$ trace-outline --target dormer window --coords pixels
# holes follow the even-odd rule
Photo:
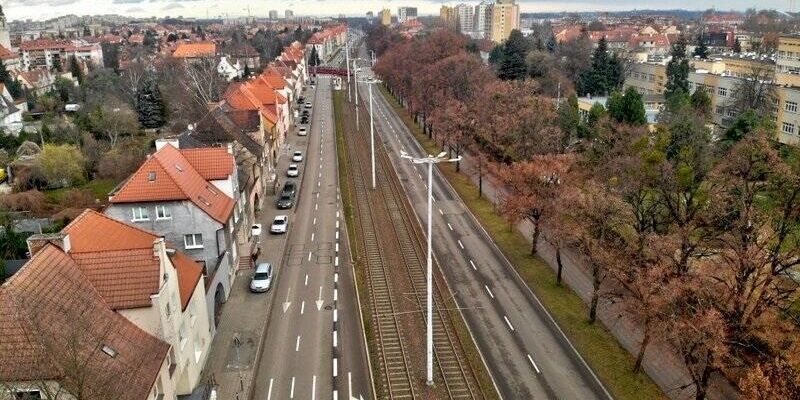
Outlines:
[[[154,171],[150,171],[148,174],[148,181],[150,182],[154,182],[156,179],[156,172]]]

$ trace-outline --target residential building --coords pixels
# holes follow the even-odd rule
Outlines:
[[[472,5],[462,3],[454,6],[454,13],[456,20],[457,26],[460,32],[466,34],[473,31],[474,19],[474,9]]]
[[[113,218],[156,233],[166,238],[167,242],[202,265],[206,285],[206,298],[209,322],[212,328],[216,326],[222,305],[229,295],[240,256],[235,240],[240,224],[243,201],[238,198],[238,174],[231,146],[199,149],[178,149],[177,141],[169,143],[158,142],[155,153],[149,156],[139,169],[109,195],[110,204],[105,212]]]
[[[67,62],[73,57],[82,61],[90,62],[94,65],[102,65],[103,59],[102,49],[99,43],[90,43],[84,40],[75,39],[69,40],[38,39],[37,40],[22,42],[19,47],[19,51],[22,69],[27,71],[40,68],[47,69],[51,69],[60,64],[63,68],[67,67]]]
[[[272,20],[277,20],[278,18],[278,11],[276,10],[270,10],[269,13],[269,19]]]
[[[779,85],[788,85],[800,87],[800,35],[787,35],[779,37],[778,41],[776,63],[776,80]]]
[[[443,4],[440,8],[440,12],[439,17],[440,21],[447,26],[451,27],[455,27],[457,23],[456,20],[457,20],[454,8]]]
[[[284,11],[284,14],[286,19],[292,19],[294,16],[293,11],[288,9]]]
[[[380,12],[380,16],[381,24],[385,26],[387,26],[391,25],[392,21],[391,13],[390,9],[386,8]]]
[[[315,48],[320,59],[324,62],[330,57],[337,48],[343,46],[345,42],[347,33],[347,25],[336,25],[328,27],[322,31],[314,33],[307,43]]]
[[[512,30],[519,29],[520,25],[520,9],[518,4],[515,4],[514,0],[496,0],[492,7],[492,11],[490,39],[495,42],[499,43],[505,40],[509,37]]]
[[[92,210],[86,210],[56,235],[34,235],[27,240],[32,253],[36,252],[36,247],[49,241],[54,236],[69,243],[67,254],[72,258],[109,307],[146,332],[170,345],[168,357],[176,394],[183,395],[190,394],[198,386],[212,340],[207,311],[205,284],[201,266],[183,253],[170,247],[163,237],[119,221]]]
[[[371,24],[373,20],[374,16],[374,13],[372,11],[368,11],[366,14],[366,16],[367,22]]]
[[[653,94],[663,94],[665,89],[666,81],[666,66],[662,63],[631,63],[629,68],[622,88],[633,87],[640,93],[644,95]]]
[[[402,23],[409,20],[413,20],[417,18],[417,7],[398,7],[398,23]]]
[[[22,70],[21,59],[17,53],[12,51],[4,46],[0,45],[0,59],[5,67],[7,71],[14,73]]]
[[[30,92],[40,96],[53,90],[56,78],[56,76],[47,69],[32,69],[34,70],[23,71],[18,74],[17,78],[24,88]]]
[[[486,1],[482,1],[474,7],[473,38],[482,39],[486,38],[487,32],[490,32],[491,28],[492,9],[492,5]]]
[[[664,98],[663,94],[650,94],[642,96],[648,127],[651,131],[654,130],[658,120],[658,116],[664,104]],[[591,108],[594,104],[598,103],[606,107],[607,105],[608,97],[593,97],[582,97],[578,98],[578,110],[581,118],[585,123],[588,118]]]
[[[129,400],[147,400],[176,399],[176,376],[170,356],[171,348],[169,344],[149,333],[111,308],[104,297],[71,255],[68,239],[56,243],[47,243],[35,250],[26,265],[0,287],[0,324],[3,334],[3,344],[0,348],[0,375],[5,394],[0,394],[0,398],[9,399],[45,398],[44,394],[62,391],[87,394],[94,398]],[[154,256],[155,244],[151,244],[149,255]],[[115,266],[110,270],[126,271]],[[155,277],[156,287],[162,278]]]
[[[218,64],[217,68],[217,72],[221,75],[228,81],[242,78],[244,71],[244,67],[240,64],[238,60],[234,61],[230,60],[226,56],[222,56]]]
[[[216,44],[212,42],[203,42],[187,43],[179,43],[172,55],[173,57],[190,61],[202,59],[202,58],[215,57],[217,52]]]
[[[23,125],[22,118],[22,114],[26,109],[27,104],[24,100],[17,104],[9,92],[5,84],[0,83],[0,127],[5,131],[0,134],[10,134],[16,136],[22,129]]]

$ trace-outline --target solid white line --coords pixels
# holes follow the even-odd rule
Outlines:
[[[300,335],[298,335],[296,341],[296,347],[295,351],[297,352],[299,351],[300,339]]]
[[[313,375],[312,380],[312,389],[311,400],[315,400],[316,398],[315,392],[316,390],[316,375]]]
[[[476,266],[472,260],[469,260],[469,261],[471,265],[474,270],[477,270]]]
[[[295,397],[294,396],[295,378],[293,375],[291,382],[290,397],[291,398]]]
[[[448,227],[452,232],[453,230],[453,228],[450,223],[447,223]]]
[[[530,354],[527,354],[528,359],[535,369],[537,373],[540,373],[540,371],[538,367],[534,361]]]
[[[273,378],[270,378],[268,390],[268,393],[267,400],[271,400],[271,394],[273,386]]]
[[[308,274],[306,274],[305,277],[305,281],[304,286],[307,286],[308,284]]]
[[[507,317],[507,316],[504,315],[505,322],[506,322],[509,327],[511,331],[513,331],[515,330],[513,326]]]
[[[460,249],[464,249],[464,245],[463,244],[460,240],[459,238],[457,241],[459,245],[462,248]]]
[[[494,296],[490,289],[487,285],[484,285],[486,290],[492,299],[494,299]]]
[[[301,305],[301,309],[300,314],[303,315],[304,313],[304,309],[305,301],[302,301]]]

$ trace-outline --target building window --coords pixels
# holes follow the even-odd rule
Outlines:
[[[19,391],[13,391],[14,395],[13,400],[34,400],[43,399],[41,391],[37,390],[21,390]]]
[[[790,123],[784,122],[782,124],[782,132],[785,133],[790,134],[794,134],[795,132],[795,125]]]
[[[720,96],[726,97],[727,95],[727,88],[719,87],[717,91],[717,94]]]
[[[724,107],[722,106],[716,106],[715,110],[716,114],[721,115],[724,113]]]
[[[798,105],[797,102],[786,101],[785,104],[785,111],[790,112],[796,113],[798,108],[797,109]]]
[[[171,303],[169,302],[167,302],[165,308],[165,315],[168,317],[170,317],[172,312],[171,309]]]
[[[163,206],[156,206],[156,219],[158,220],[171,219],[171,213],[169,209],[165,206],[161,205]]]
[[[202,234],[198,233],[193,234],[188,234],[184,236],[185,246],[186,249],[196,249],[203,248],[203,241]]]
[[[145,221],[149,220],[149,211],[147,208],[143,207],[135,207],[132,209],[133,217],[133,221],[136,222],[141,221]]]
[[[188,341],[188,339],[186,331],[185,323],[182,323],[179,330],[179,342],[180,348],[182,351],[185,347],[185,346]]]

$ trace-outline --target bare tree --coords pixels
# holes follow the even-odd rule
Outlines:
[[[202,57],[191,61],[186,61],[184,66],[185,80],[182,82],[188,93],[195,102],[204,107],[211,103],[220,101],[226,83],[217,70],[217,62],[215,57]]]
[[[777,100],[774,66],[753,63],[753,65],[746,74],[738,79],[733,89],[731,99],[726,106],[734,111],[735,115],[739,115],[749,110],[755,111],[758,115],[770,115]]]

